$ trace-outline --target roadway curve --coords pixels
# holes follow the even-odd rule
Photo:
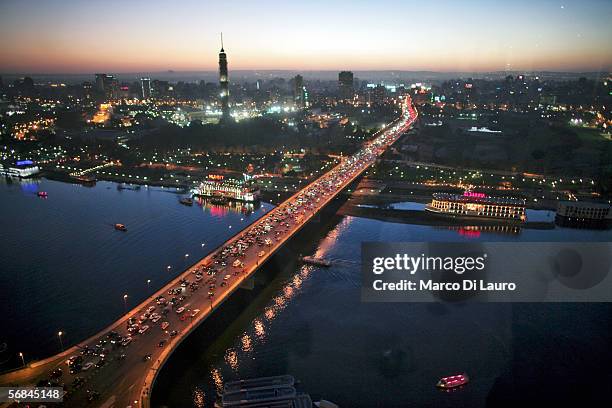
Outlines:
[[[380,131],[355,154],[346,158],[338,165],[305,187],[185,271],[111,325],[93,336],[61,353],[0,376],[0,386],[13,385],[33,385],[42,379],[48,378],[50,373],[60,366],[64,372],[61,379],[69,391],[65,398],[64,407],[81,407],[87,405],[86,389],[99,391],[98,406],[108,408],[149,407],[152,387],[159,371],[180,343],[248,279],[296,233],[314,216],[376,161],[381,154],[412,126],[417,117],[417,113],[412,106],[410,97],[406,97],[402,116]],[[127,334],[127,319],[142,315],[150,305],[156,306],[156,313],[162,308],[154,300],[160,296],[169,297],[168,290],[181,287],[182,278],[193,282],[194,272],[213,264],[224,248],[245,239],[255,231],[261,231],[267,223],[271,228],[271,232],[262,236],[271,239],[271,245],[261,247],[252,243],[240,259],[245,267],[236,268],[232,267],[233,257],[228,256],[227,266],[222,267],[212,278],[205,274],[199,289],[192,292],[183,288],[186,300],[179,305],[185,307],[185,315],[199,309],[195,316],[181,319],[174,309],[156,323],[144,322],[151,327],[143,334],[134,335],[131,344],[126,347],[112,347],[105,353],[106,365],[70,375],[65,361],[70,356],[79,354],[85,346],[91,347],[106,337],[111,330],[123,335]],[[76,389],[70,386],[76,375],[86,380],[83,386]],[[211,283],[215,284],[214,296],[209,299],[207,286]],[[163,331],[160,326],[162,321],[169,321],[169,327]],[[85,362],[97,361],[99,357],[86,357]],[[299,199],[307,199],[309,204],[297,204]],[[168,336],[171,330],[179,331],[175,337]],[[151,354],[151,360],[143,361],[146,354]],[[166,340],[164,347],[159,347],[160,340]],[[127,356],[122,359],[117,358],[123,353]],[[286,210],[293,208],[289,216]],[[275,222],[280,217],[283,221]]]

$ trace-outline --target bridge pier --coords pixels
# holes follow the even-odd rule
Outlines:
[[[240,289],[253,290],[255,286],[255,281],[254,276],[251,276],[243,281],[239,286]]]

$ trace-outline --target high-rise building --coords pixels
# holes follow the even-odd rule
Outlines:
[[[151,98],[152,93],[151,80],[150,78],[146,78],[142,77],[140,81],[141,81],[141,95],[143,99],[147,99]]]
[[[221,49],[219,55],[219,73],[220,95],[221,106],[222,114],[221,121],[227,121],[230,119],[229,104],[229,91],[228,70],[227,57],[223,45],[223,38],[221,33]]]
[[[308,94],[301,75],[296,75],[293,79],[293,94],[294,102],[297,108],[302,108],[308,107]]]
[[[339,94],[342,99],[352,99],[354,94],[353,73],[349,71],[341,71],[338,76],[339,84]]]
[[[95,79],[96,90],[100,93],[104,95],[108,99],[115,99],[118,97],[119,89],[119,84],[117,79],[113,75],[105,74],[99,74],[95,74]]]

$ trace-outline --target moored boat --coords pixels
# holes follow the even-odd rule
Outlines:
[[[121,231],[127,231],[127,229],[125,225],[124,224],[116,223],[114,226],[115,229]]]

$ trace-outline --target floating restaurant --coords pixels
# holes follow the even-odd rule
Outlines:
[[[229,178],[219,174],[209,174],[207,178],[196,188],[192,189],[192,194],[196,196],[208,197],[212,197],[249,202],[255,202],[259,200],[261,194],[259,189],[246,175],[241,179]]]
[[[525,200],[520,198],[502,197],[490,197],[483,193],[467,191],[462,194],[438,193],[433,194],[431,203],[424,208],[428,211],[440,214],[462,217],[474,217],[489,218],[526,222],[525,204]]]

